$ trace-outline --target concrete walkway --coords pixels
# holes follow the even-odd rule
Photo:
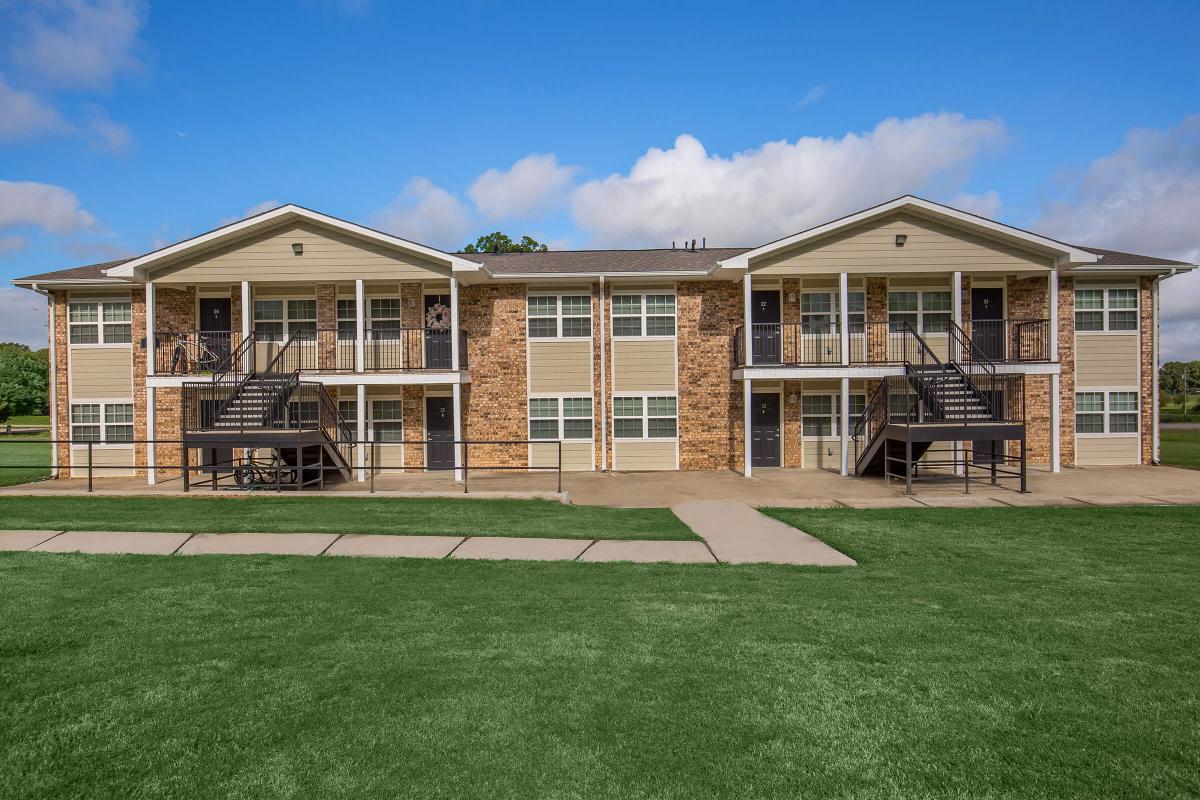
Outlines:
[[[854,560],[807,534],[759,512],[743,503],[725,500],[695,500],[674,505],[671,510],[698,535],[702,537],[720,561],[730,563],[764,563],[830,566],[855,566]]]

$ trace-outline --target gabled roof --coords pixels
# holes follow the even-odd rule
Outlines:
[[[480,261],[488,275],[505,278],[528,275],[537,277],[587,275],[710,275],[720,260],[742,253],[748,248],[714,248],[692,250],[678,249],[546,251],[533,253],[471,254],[472,258]]]
[[[227,240],[231,240],[251,232],[264,229],[287,220],[302,219],[310,221],[417,254],[446,264],[454,270],[473,272],[480,268],[479,264],[464,257],[451,254],[370,228],[293,204],[287,204],[240,220],[138,257],[133,258],[105,270],[108,277],[135,278],[162,262],[194,250],[210,247]]]
[[[1195,265],[1186,262],[1097,248],[1087,247],[1088,251],[1095,253],[1098,257],[1095,266],[1108,268],[1131,267],[1175,267],[1194,268]]]
[[[1032,249],[1048,251],[1070,263],[1090,263],[1097,260],[1097,256],[1091,251],[912,195],[906,195],[887,202],[777,240],[722,261],[720,265],[723,269],[745,270],[754,261],[847,228],[900,211],[913,211],[923,216],[942,219],[960,228],[974,229],[982,234],[1023,244]]]

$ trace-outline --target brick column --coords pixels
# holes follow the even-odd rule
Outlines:
[[[324,283],[316,285],[317,320],[317,370],[331,370],[337,368],[336,334],[329,331],[337,331],[337,284]]]
[[[1144,276],[1139,279],[1140,337],[1140,388],[1139,397],[1141,437],[1141,464],[1153,464],[1154,454],[1153,444],[1154,412],[1152,399],[1156,374],[1154,360],[1153,340],[1156,334],[1153,312],[1152,277]]]
[[[677,324],[680,470],[739,468],[743,459],[742,440],[737,432],[742,429],[742,384],[732,380],[735,332],[742,321],[742,285],[730,282],[699,281],[677,283],[678,320]]]
[[[801,381],[785,381],[783,385],[783,428],[782,432],[783,438],[784,467],[798,468],[802,466],[802,420]],[[791,403],[790,398],[794,395],[797,402]]]
[[[968,335],[975,335],[971,329],[971,302],[970,298],[971,286],[971,276],[966,273],[962,273],[961,324],[963,330],[968,332]]]
[[[800,336],[789,335],[786,326],[790,324],[798,325],[801,321],[801,279],[784,278],[782,282],[781,305],[781,320],[785,327],[781,332],[781,350],[784,363],[796,363],[802,355],[799,351]],[[789,302],[789,295],[795,295],[796,300]]]
[[[54,378],[57,429],[54,433],[56,439],[65,440],[70,437],[70,416],[68,382],[68,343],[67,291],[51,292],[54,304],[55,325],[50,334],[55,340],[56,363],[52,366],[56,373]],[[57,445],[58,453],[59,477],[65,478],[70,476],[70,447],[65,444]]]
[[[423,442],[425,438],[425,395],[423,386],[403,386],[404,438],[406,442]],[[406,445],[405,450],[404,463],[405,467],[424,467],[424,446]]]
[[[527,401],[525,284],[463,286],[459,300],[461,317],[468,336],[468,354],[472,383],[462,391],[462,413],[464,438],[527,440]],[[469,456],[472,463],[523,467],[528,461],[527,445],[472,446]]]
[[[1057,303],[1059,360],[1060,370],[1060,433],[1060,462],[1062,466],[1072,466],[1076,464],[1075,441],[1075,379],[1074,358],[1075,344],[1074,279],[1060,274]]]
[[[134,444],[134,453],[135,475],[146,477],[148,463],[147,456],[148,446],[143,440],[155,438],[147,426],[147,395],[146,391],[147,357],[154,347],[154,342],[147,338],[145,347],[140,346],[139,342],[146,329],[146,292],[143,286],[131,290],[131,318],[133,349],[133,388],[134,436],[135,440],[142,440]]]
[[[607,344],[601,337],[600,319],[605,312],[605,297],[601,294],[599,284],[595,284],[591,287],[592,305],[592,374],[593,417],[594,469],[600,470],[605,462],[604,449],[607,445],[604,435],[605,426],[601,424],[601,419],[608,420],[608,397],[611,393],[611,375],[604,375],[603,379],[607,392],[602,394],[602,383],[601,362],[602,348],[607,348]],[[606,372],[611,365],[611,354],[605,349],[603,359]],[[605,326],[605,336],[609,335],[607,320]],[[611,464],[611,459],[606,462]]]
[[[866,309],[866,320],[868,324],[867,341],[868,362],[875,363],[888,361],[889,351],[887,329],[888,313],[887,278],[869,277],[865,279]]]
[[[159,480],[180,477],[181,446],[177,443],[182,434],[181,388],[156,388],[156,405],[154,438],[161,440],[174,440],[175,443],[156,445],[156,473]]]

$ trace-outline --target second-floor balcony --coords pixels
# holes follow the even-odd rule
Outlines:
[[[753,323],[750,328],[751,360],[746,359],[746,341],[744,325],[738,327],[735,336],[735,366],[819,367],[879,365],[897,365],[918,360],[920,346],[908,323],[887,321],[851,322],[845,338],[849,356],[843,360],[840,322],[835,319],[816,323]],[[949,336],[949,330],[925,330],[920,335],[925,344],[938,358],[949,361],[969,361],[982,355],[994,363],[1044,363],[1050,360],[1049,319],[1000,319],[996,320],[977,320],[964,326],[968,341]],[[974,352],[965,352],[973,342]]]
[[[361,343],[353,329],[295,328],[286,337],[280,332],[256,332],[246,339],[241,331],[161,331],[156,333],[153,354],[155,375],[208,375],[230,371],[244,373],[264,371],[318,373],[444,372],[453,370],[453,337],[450,329],[382,327],[366,328]],[[459,331],[459,370],[467,369],[467,337],[465,331]]]

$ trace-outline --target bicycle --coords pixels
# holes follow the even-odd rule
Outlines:
[[[220,356],[209,346],[204,337],[194,334],[184,333],[178,334],[171,358],[171,373],[179,373],[182,366],[183,372],[192,373],[206,371],[215,371],[220,360]]]

